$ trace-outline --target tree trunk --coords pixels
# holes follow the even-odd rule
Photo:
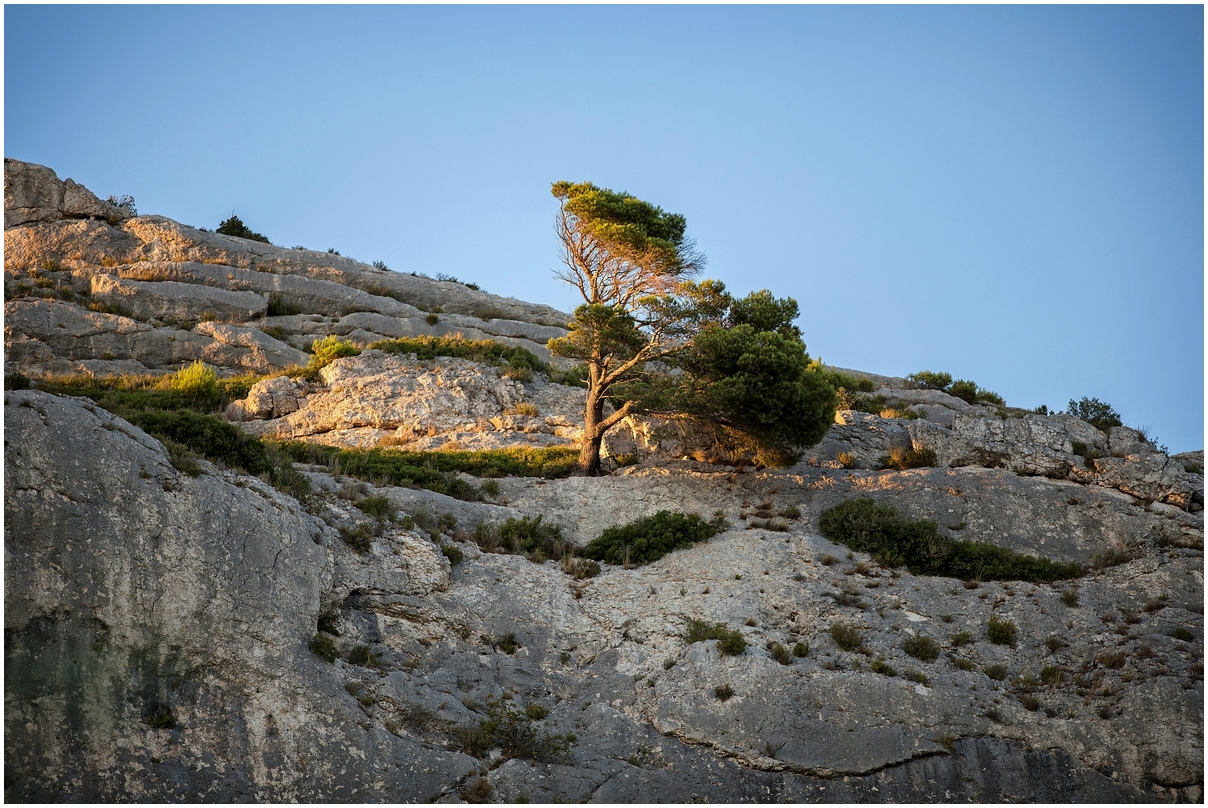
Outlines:
[[[588,389],[585,410],[585,422],[578,464],[575,474],[579,476],[598,476],[600,468],[600,454],[602,441],[606,428],[603,424],[604,397],[594,389]]]

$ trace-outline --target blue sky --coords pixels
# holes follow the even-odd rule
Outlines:
[[[710,258],[707,273],[740,294],[760,287],[799,300],[809,352],[833,364],[891,375],[942,369],[998,392],[1012,405],[1063,407],[1070,398],[1097,396],[1178,452],[1204,447],[1203,10],[1201,6],[811,7],[295,7],[13,6],[5,6],[5,155],[50,166],[101,194],[132,194],[140,210],[211,228],[233,212],[279,245],[328,249],[400,270],[451,274],[498,293],[572,309],[576,300],[551,276],[557,260],[551,181],[584,180],[636,195],[687,217],[689,233]]]

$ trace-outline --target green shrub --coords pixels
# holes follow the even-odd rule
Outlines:
[[[909,670],[903,676],[910,681],[925,685],[929,685],[930,680],[928,676],[920,671]]]
[[[442,355],[497,366],[506,369],[526,370],[551,375],[553,369],[531,352],[521,347],[508,345],[492,340],[469,340],[459,337],[440,337],[423,336],[381,341],[368,346],[374,349],[401,354],[414,354],[418,360],[430,360]]]
[[[792,656],[786,647],[777,642],[769,642],[768,649],[772,657],[781,665],[790,665],[792,662]]]
[[[839,623],[831,626],[830,633],[834,641],[839,648],[846,651],[856,651],[861,647],[863,640],[862,635],[858,627],[853,624],[843,623]]]
[[[1013,622],[992,615],[989,620],[987,626],[987,636],[990,641],[996,644],[1009,645],[1014,643],[1017,632],[1017,628]]]
[[[440,322],[440,318],[438,314],[434,313],[428,313],[424,318],[426,323],[431,326],[435,326]]]
[[[809,655],[809,647],[808,643],[798,642],[793,647],[792,652],[795,657],[803,658]]]
[[[510,656],[515,654],[516,650],[521,647],[514,632],[510,632],[506,635],[498,637],[492,642],[493,647],[501,651]]]
[[[870,668],[873,672],[889,677],[896,677],[898,672],[895,668],[888,663],[882,658],[879,657],[871,663]]]
[[[358,504],[362,512],[379,520],[393,520],[397,507],[386,495],[373,495],[364,497]]]
[[[975,638],[970,632],[962,631],[953,635],[951,639],[952,646],[958,648],[964,645],[974,642]]]
[[[1070,399],[1068,407],[1068,413],[1085,421],[1100,430],[1107,433],[1112,427],[1123,426],[1120,415],[1108,404],[1096,398],[1084,397],[1077,401]]]
[[[238,237],[265,243],[270,243],[268,238],[247,228],[240,218],[233,214],[231,217],[221,222],[215,232],[225,235]]]
[[[310,347],[313,357],[310,364],[311,370],[319,370],[339,358],[355,356],[361,353],[360,349],[356,348],[351,342],[344,341],[333,334],[323,338],[315,340]]]
[[[1171,631],[1171,635],[1174,639],[1190,643],[1194,641],[1194,634],[1191,629],[1185,626],[1177,626]]]
[[[328,634],[322,632],[315,635],[310,644],[311,651],[321,658],[330,663],[335,661],[339,654],[334,638]]]
[[[358,645],[351,649],[346,658],[349,663],[355,665],[363,667],[379,667],[380,663],[378,658],[368,645]]]
[[[718,648],[723,654],[735,656],[742,654],[746,647],[746,640],[739,631],[728,629],[724,623],[710,623],[693,618],[689,619],[686,633],[684,638],[689,644],[712,639],[718,640]]]
[[[963,671],[972,671],[976,666],[972,661],[964,657],[952,656],[951,660],[954,666]]]
[[[1061,597],[1062,602],[1068,607],[1072,608],[1078,606],[1079,602],[1079,594],[1077,590],[1073,589],[1069,589],[1062,592]]]
[[[217,392],[218,375],[214,368],[199,360],[191,365],[181,369],[169,377],[168,385],[170,389],[191,397],[212,396]]]
[[[543,706],[538,704],[533,703],[527,705],[525,708],[525,715],[532,720],[541,720],[548,716],[549,710]]]
[[[188,410],[127,413],[125,417],[132,423],[158,438],[169,438],[213,462],[218,462],[254,475],[268,472],[270,468],[265,445],[258,440],[245,435],[234,426],[218,418],[198,414]]]
[[[922,387],[942,391],[966,401],[971,404],[986,403],[1001,406],[1005,403],[1003,398],[997,394],[980,387],[970,380],[953,380],[951,374],[944,372],[921,371],[907,376],[909,380]]]
[[[922,387],[942,391],[946,391],[953,381],[951,374],[944,372],[921,371],[907,376],[908,380],[914,382]]]
[[[154,709],[147,717],[147,723],[150,727],[158,729],[174,729],[177,725],[177,721],[170,708],[161,706]]]
[[[454,567],[460,564],[464,557],[464,553],[461,548],[453,544],[446,543],[441,545],[442,554],[450,561],[450,565]]]
[[[29,389],[31,385],[31,379],[20,372],[10,372],[4,374],[4,390],[18,390]]]
[[[997,681],[1001,681],[1005,680],[1008,674],[1008,670],[1005,665],[999,664],[995,664],[984,667],[983,671],[988,678]]]
[[[478,501],[482,496],[477,488],[456,475],[432,468],[439,464],[431,461],[434,453],[406,453],[380,449],[341,449],[296,441],[279,444],[282,454],[295,462],[325,465],[341,474],[359,479],[430,490],[466,501]]]
[[[1054,685],[1059,685],[1064,677],[1064,671],[1059,665],[1050,665],[1044,667],[1041,671],[1040,678],[1045,684]]]
[[[937,642],[929,637],[921,635],[910,637],[903,643],[903,650],[911,656],[926,662],[934,661],[938,657],[939,651],[939,646]]]
[[[491,700],[487,702],[488,717],[480,722],[479,726],[461,732],[461,751],[482,758],[487,757],[492,749],[499,748],[504,759],[518,758],[536,762],[569,765],[574,762],[570,746],[574,741],[574,735],[552,734],[541,730],[527,713],[501,700]]]
[[[353,528],[339,527],[339,534],[344,542],[357,553],[362,555],[370,552],[372,539],[378,533],[367,523],[359,523]]]
[[[904,566],[913,574],[949,577],[964,580],[1004,580],[1049,581],[1074,577],[1082,573],[1079,565],[1058,563],[1047,559],[1028,556],[1003,548],[981,542],[955,541],[940,535],[933,520],[904,520],[892,507],[877,505],[872,499],[860,498],[846,501],[821,513],[820,531],[826,538],[856,550],[871,553],[878,563],[890,567]]]
[[[694,514],[673,513],[665,510],[626,525],[610,527],[585,547],[584,554],[588,558],[614,564],[629,563],[639,565],[655,561],[673,550],[705,540],[717,533],[717,529]]]

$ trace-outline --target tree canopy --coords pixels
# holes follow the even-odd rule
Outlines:
[[[766,290],[735,300],[717,280],[692,281],[704,265],[704,256],[685,235],[686,219],[631,196],[585,183],[557,182],[551,188],[560,205],[556,228],[563,250],[563,269],[555,275],[576,288],[583,298],[565,337],[549,341],[551,353],[579,360],[587,366],[588,386],[579,473],[596,474],[603,434],[630,413],[637,410],[691,419],[714,429],[719,443],[733,453],[753,452],[772,463],[794,459],[799,449],[817,442],[833,420],[836,403],[834,389],[811,362],[794,321],[799,312],[795,300],[776,298]],[[615,408],[606,417],[605,404],[610,400]]]

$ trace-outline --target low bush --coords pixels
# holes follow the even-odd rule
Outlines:
[[[821,513],[820,532],[830,540],[872,555],[878,563],[890,567],[904,566],[913,574],[949,577],[964,580],[1016,580],[1042,582],[1076,577],[1083,573],[1079,565],[1028,556],[990,544],[948,539],[939,533],[935,522],[928,520],[908,520],[899,516],[892,507],[878,505],[870,498],[849,499]]]
[[[461,563],[464,557],[464,551],[459,547],[453,544],[446,543],[441,545],[441,552],[449,561],[451,566],[455,567]]]
[[[1013,622],[992,615],[987,624],[987,636],[990,641],[996,644],[1006,645],[1010,645],[1014,643],[1017,632],[1017,628]]]
[[[585,547],[583,555],[594,560],[615,564],[643,564],[655,561],[673,550],[706,540],[717,533],[717,528],[694,514],[675,513],[665,510],[626,525],[610,527]]]
[[[1064,671],[1059,665],[1050,665],[1042,668],[1040,675],[1040,680],[1044,683],[1050,685],[1059,685],[1064,677]]]
[[[238,216],[232,215],[231,217],[221,222],[215,232],[220,234],[238,237],[265,243],[271,243],[268,238],[259,233],[253,231],[246,226]]]
[[[199,360],[168,377],[168,387],[172,390],[193,398],[212,398],[218,393],[218,375],[214,368]]]
[[[526,369],[531,372],[540,372],[552,376],[552,368],[530,351],[521,347],[508,345],[492,340],[470,340],[458,337],[438,337],[423,336],[382,341],[371,344],[370,348],[392,353],[415,355],[418,360],[429,360],[441,356],[459,358],[481,363],[495,365],[504,369]]]
[[[158,729],[174,729],[177,725],[177,721],[174,715],[170,709],[164,706],[160,706],[151,711],[147,718],[147,723],[150,727]]]
[[[723,684],[716,687],[714,691],[716,698],[724,702],[730,699],[734,693],[732,687],[727,684]]]
[[[310,648],[312,652],[329,663],[333,662],[338,658],[339,654],[334,638],[328,634],[320,632],[314,636],[310,643]]]
[[[281,453],[295,462],[325,465],[335,473],[384,484],[426,489],[467,501],[479,501],[482,493],[473,485],[454,474],[434,469],[432,458],[436,453],[410,453],[379,449],[341,449],[296,441],[279,444]]]
[[[127,420],[158,438],[168,438],[213,462],[217,462],[256,475],[268,472],[270,467],[265,445],[258,440],[246,435],[232,425],[220,419],[183,410],[136,412],[124,414]]]
[[[1077,401],[1070,399],[1068,407],[1068,413],[1085,421],[1100,430],[1106,432],[1112,428],[1123,425],[1120,415],[1110,405],[1095,398],[1084,397]]]
[[[479,726],[462,731],[460,739],[461,751],[479,758],[486,758],[493,749],[499,749],[504,759],[518,758],[535,762],[569,765],[574,762],[571,747],[575,736],[548,733],[536,725],[536,720],[524,711],[501,700],[492,700],[487,703],[488,717],[480,722]]]
[[[870,668],[873,672],[889,677],[896,677],[898,673],[896,669],[882,658],[879,657],[871,663]]]
[[[768,649],[772,657],[781,665],[788,665],[792,664],[792,656],[787,648],[783,645],[777,642],[768,642]]]
[[[284,316],[295,315],[303,313],[302,309],[283,295],[279,293],[271,293],[267,302],[267,316]]]
[[[352,648],[349,652],[346,658],[349,663],[357,666],[374,668],[379,667],[380,662],[377,656],[368,645],[359,645]]]
[[[907,379],[924,388],[939,390],[961,399],[971,404],[985,403],[1001,406],[1005,403],[1002,397],[995,393],[980,387],[974,382],[967,380],[953,380],[951,374],[943,372],[922,371],[908,375]]]
[[[1061,601],[1068,607],[1077,607],[1079,604],[1079,592],[1075,589],[1069,589],[1061,592]]]
[[[1174,639],[1189,643],[1194,641],[1194,634],[1192,630],[1185,626],[1177,626],[1171,631],[1171,635]]]
[[[797,642],[793,647],[792,652],[793,656],[801,658],[808,656],[809,651],[809,647],[808,643],[802,642]]]
[[[310,351],[313,355],[310,364],[310,370],[316,371],[328,365],[337,359],[359,355],[362,351],[350,342],[342,340],[337,336],[330,335],[321,339],[317,339],[311,343]]]
[[[910,637],[903,643],[903,650],[911,656],[926,662],[934,661],[938,657],[939,651],[939,646],[937,642],[929,637],[921,635]]]
[[[746,640],[739,631],[728,629],[724,623],[710,623],[696,619],[689,619],[684,639],[688,644],[714,639],[718,640],[718,649],[725,655],[737,656],[743,653],[746,647]]]
[[[1008,674],[1008,670],[1006,666],[1001,664],[995,664],[984,667],[983,671],[988,678],[997,681],[1002,681],[1006,679]]]
[[[844,623],[839,623],[831,626],[830,633],[834,641],[839,648],[845,651],[856,651],[861,647],[863,640],[862,635],[858,627],[852,624]]]

